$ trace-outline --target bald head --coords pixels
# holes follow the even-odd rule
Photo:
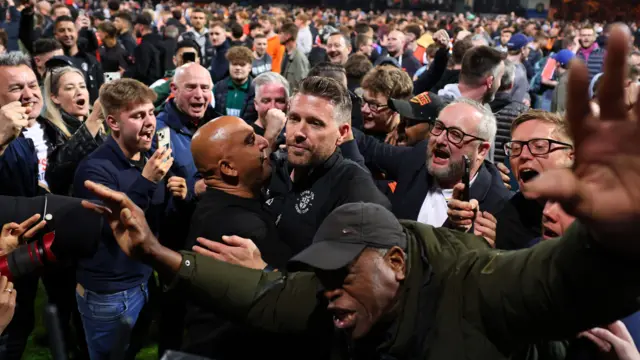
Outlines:
[[[194,162],[198,170],[204,177],[205,185],[242,196],[253,196],[258,192],[264,181],[271,173],[266,151],[268,143],[265,139],[255,134],[253,128],[240,118],[232,116],[224,116],[215,119],[204,125],[194,134],[191,145],[191,150]]]
[[[188,63],[176,69],[171,85],[171,89],[174,94],[174,103],[181,112],[191,118],[197,120],[203,119],[211,102],[213,83],[209,71],[198,63]]]
[[[387,49],[390,54],[395,57],[399,55],[403,52],[405,44],[406,38],[403,32],[398,30],[394,30],[389,33],[387,41]]]

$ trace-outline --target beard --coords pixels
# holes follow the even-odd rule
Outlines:
[[[433,168],[432,165],[431,159],[433,155],[432,150],[428,147],[427,154],[427,165],[428,173],[431,174],[438,183],[451,183],[461,180],[464,173],[464,162],[462,156],[456,159],[449,157],[448,167],[444,168]],[[473,154],[466,154],[471,160]]]
[[[482,104],[486,104],[491,102],[495,100],[495,96],[499,89],[496,82],[493,82],[492,85],[491,89],[485,93],[482,99]]]

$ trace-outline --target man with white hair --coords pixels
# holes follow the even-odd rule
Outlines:
[[[281,75],[274,72],[267,72],[261,74],[255,78],[253,82],[255,89],[255,94],[254,103],[258,118],[256,121],[250,124],[258,135],[265,136],[265,130],[270,119],[274,116],[283,116],[288,104],[289,98],[289,82]],[[280,142],[285,139],[280,138],[276,141]],[[268,140],[271,140],[269,136]]]
[[[485,106],[473,100],[462,98],[456,100],[441,110],[433,106],[435,102],[427,92],[417,96],[411,101],[394,100],[394,108],[414,108],[413,113],[431,114],[435,121],[431,128],[429,138],[418,143],[413,147],[398,147],[381,143],[370,137],[357,135],[358,145],[367,163],[375,164],[385,171],[388,180],[397,181],[396,187],[391,197],[393,213],[399,218],[417,221],[438,227],[443,225],[447,217],[447,202],[453,198],[453,190],[456,185],[461,183],[464,171],[463,154],[470,158],[470,197],[477,200],[481,209],[491,212],[496,211],[510,198],[511,194],[503,185],[498,169],[487,158],[496,134],[496,118]]]

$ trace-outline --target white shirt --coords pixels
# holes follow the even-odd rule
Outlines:
[[[426,224],[436,227],[441,227],[447,219],[448,201],[452,199],[453,189],[441,189],[434,181],[434,185],[429,190],[424,200],[418,215],[417,221]],[[472,185],[477,176],[477,173],[470,182],[470,185]]]
[[[48,156],[50,148],[48,143],[45,138],[44,127],[41,123],[36,121],[33,127],[25,128],[23,133],[25,137],[32,140],[34,144],[38,159],[38,170],[39,172],[38,181],[43,183],[48,186],[48,185],[45,179],[45,174],[47,167],[48,160]]]

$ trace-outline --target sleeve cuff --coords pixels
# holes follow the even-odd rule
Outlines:
[[[163,287],[163,291],[168,291],[174,289],[183,279],[187,279],[191,278],[195,268],[195,257],[193,254],[181,252],[182,258],[181,265],[176,275],[171,282]]]

